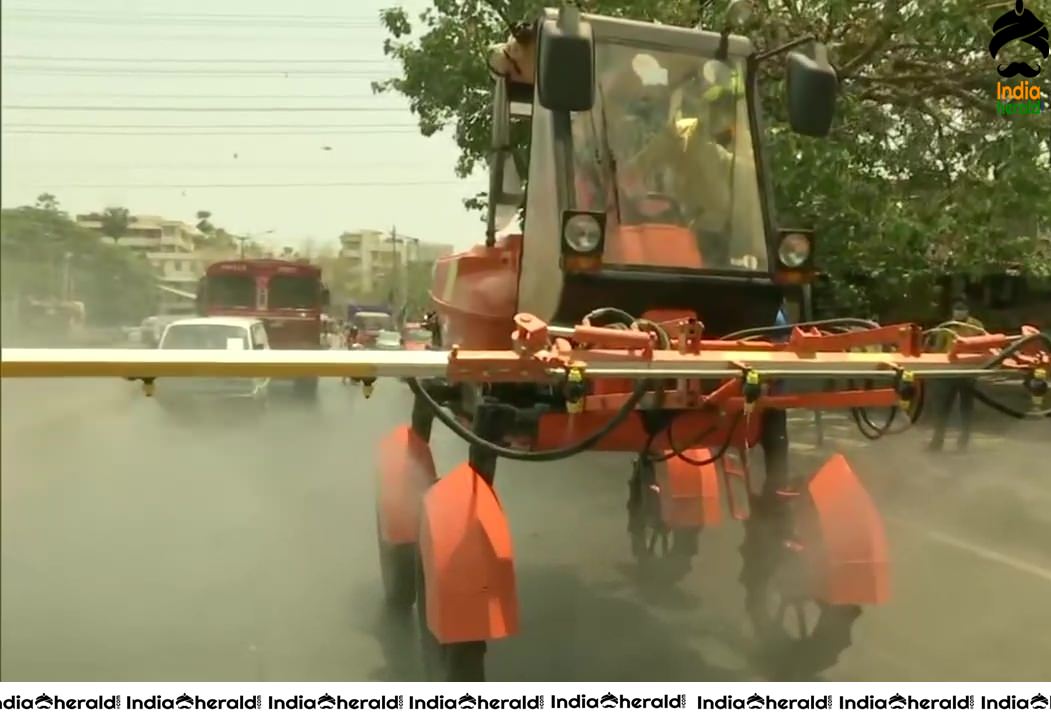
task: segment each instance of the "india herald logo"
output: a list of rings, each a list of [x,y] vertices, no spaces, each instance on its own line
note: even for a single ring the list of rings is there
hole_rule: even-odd
[[[1024,0],[1016,0],[1014,10],[1003,13],[993,24],[993,36],[989,45],[990,55],[996,60],[1000,51],[1008,44],[1015,41],[1024,42],[1039,51],[1043,58],[1047,59],[1051,50],[1049,46],[1049,31],[1042,21],[1030,10],[1024,7]],[[1009,78],[1021,75],[1027,78],[1033,78],[1040,74],[1042,67],[1038,65],[1034,66],[1022,61],[1013,61],[1006,66],[999,64],[997,70],[1001,77]]]
[[[1013,60],[1005,65],[1002,61],[997,67],[998,74],[1005,79],[1020,76],[1024,79],[1014,85],[998,82],[996,87],[997,113],[1003,115],[1028,115],[1039,114],[1043,111],[1044,95],[1042,88],[1034,81],[1029,81],[1041,74],[1042,66],[1036,63],[1031,64],[1023,60]],[[1006,12],[993,23],[993,34],[988,50],[993,59],[997,59],[1003,49],[1011,43],[1020,42],[1032,47],[1046,60],[1051,53],[1048,28],[1030,9],[1025,8],[1023,0],[1016,0],[1013,9]]]

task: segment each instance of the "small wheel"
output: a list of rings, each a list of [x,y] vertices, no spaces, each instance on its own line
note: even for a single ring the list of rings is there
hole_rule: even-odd
[[[686,576],[690,571],[693,557],[697,554],[700,528],[670,528],[664,523],[661,512],[659,488],[652,482],[653,476],[637,465],[633,479],[638,496],[629,500],[629,531],[632,553],[640,567],[647,572],[659,573],[662,578],[674,582]]]
[[[780,680],[806,680],[835,665],[841,653],[852,644],[851,629],[862,611],[858,605],[830,605],[813,597],[807,559],[808,547],[795,536],[793,507],[775,507],[781,503],[805,503],[804,496],[797,496],[789,500],[753,501],[752,516],[745,522],[745,537],[741,549],[743,563],[741,577],[745,592],[746,611],[756,636],[761,662]]]
[[[416,574],[415,570],[416,554],[415,544],[407,544],[393,545],[383,540],[379,520],[377,515],[376,524],[377,543],[379,554],[379,561],[384,591],[385,602],[390,609],[399,612],[408,612],[416,599]]]
[[[416,585],[418,589],[416,607],[422,662],[426,680],[440,682],[485,682],[485,665],[484,661],[487,645],[484,641],[441,644],[430,631],[427,622],[427,609],[424,572],[422,562],[416,558]]]

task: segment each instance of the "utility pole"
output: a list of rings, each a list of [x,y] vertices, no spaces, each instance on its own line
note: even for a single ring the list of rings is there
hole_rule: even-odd
[[[397,246],[400,240],[397,235],[396,226],[392,226],[390,238],[391,246],[391,255],[390,272],[391,276],[390,285],[390,301],[393,306],[398,304],[400,291],[399,282],[399,269],[400,263],[398,257]]]

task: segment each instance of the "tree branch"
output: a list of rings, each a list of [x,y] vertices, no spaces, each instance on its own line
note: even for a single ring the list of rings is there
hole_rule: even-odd
[[[901,4],[901,0],[885,0],[883,18],[880,28],[867,46],[863,48],[859,54],[844,63],[840,68],[841,77],[847,78],[857,69],[863,66],[880,51],[883,46],[891,40],[897,23]]]
[[[498,5],[496,0],[482,0],[482,4],[499,17],[505,25],[505,29],[509,30],[515,26],[516,22],[514,21],[508,16],[506,8]]]

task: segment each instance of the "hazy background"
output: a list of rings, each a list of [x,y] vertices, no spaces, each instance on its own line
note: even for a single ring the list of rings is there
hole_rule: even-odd
[[[449,136],[421,137],[402,97],[372,95],[370,83],[396,74],[396,65],[385,58],[379,12],[394,0],[310,0],[292,5],[265,0],[190,0],[174,5],[156,0],[95,0],[89,4],[62,0],[15,0],[2,5],[3,81],[2,206],[30,205],[42,191],[56,195],[65,210],[74,214],[117,204],[138,212],[192,221],[195,210],[212,210],[215,221],[234,232],[250,233],[272,228],[275,245],[334,240],[341,231],[360,227],[391,228],[427,241],[467,246],[480,238],[479,219],[463,209],[461,199],[486,188],[482,176],[460,181],[451,170],[459,151]],[[423,0],[399,2],[414,15],[429,4]]]

